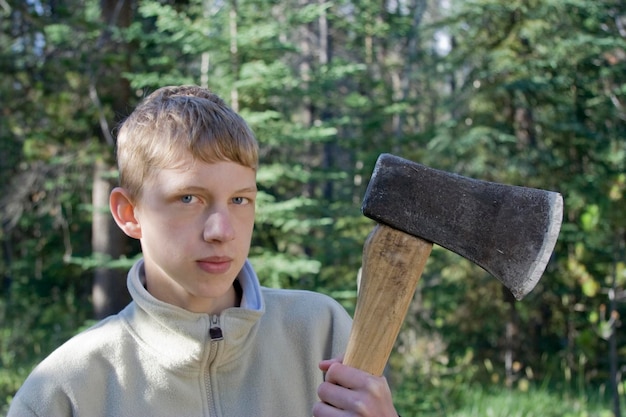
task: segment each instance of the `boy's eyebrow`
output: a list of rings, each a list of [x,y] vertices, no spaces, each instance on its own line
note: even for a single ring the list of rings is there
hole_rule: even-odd
[[[177,188],[175,192],[204,192],[208,190],[204,187],[198,186],[189,185],[191,186],[182,186]],[[239,189],[232,191],[235,193],[247,193],[258,192],[258,187],[257,189],[256,183],[255,185]]]
[[[258,189],[256,185],[253,186],[249,187],[247,187],[234,191],[237,193],[258,192]]]

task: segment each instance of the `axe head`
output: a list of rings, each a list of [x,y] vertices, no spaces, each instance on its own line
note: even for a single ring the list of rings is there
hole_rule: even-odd
[[[500,184],[474,179],[435,169],[389,154],[382,154],[378,159],[363,201],[362,210],[364,215],[378,222],[446,248],[472,261],[500,280],[518,300],[522,298],[534,288],[544,271],[554,248],[560,229],[563,212],[563,200],[559,193],[531,188]]]

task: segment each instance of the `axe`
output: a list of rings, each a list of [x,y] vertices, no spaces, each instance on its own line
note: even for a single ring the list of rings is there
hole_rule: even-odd
[[[362,271],[352,329],[343,363],[378,376],[382,374],[413,296],[424,267],[434,244],[444,247],[472,261],[497,278],[520,300],[534,288],[543,273],[554,248],[561,226],[563,207],[562,197],[559,193],[531,188],[500,184],[470,178],[430,168],[390,154],[381,154],[377,161],[362,204],[362,214],[378,222],[364,244]]]

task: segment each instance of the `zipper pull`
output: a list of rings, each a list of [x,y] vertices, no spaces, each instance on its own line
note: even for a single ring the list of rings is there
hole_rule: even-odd
[[[219,315],[215,315],[211,317],[211,323],[209,331],[209,336],[212,341],[219,341],[223,340],[223,333],[221,328],[219,324]]]

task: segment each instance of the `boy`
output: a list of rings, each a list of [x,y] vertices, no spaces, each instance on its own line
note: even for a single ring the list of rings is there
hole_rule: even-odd
[[[128,287],[133,300],[121,313],[110,317],[65,343],[35,369],[13,399],[8,416],[112,416],[179,416],[286,417],[311,416],[396,416],[386,380],[343,365],[339,358],[345,347],[351,323],[346,311],[327,296],[301,291],[262,289],[247,258],[254,224],[258,144],[247,124],[218,97],[203,88],[191,87],[165,87],[148,96],[120,127],[117,152],[121,185],[110,193],[110,209],[118,225],[128,236],[140,240],[143,257],[128,272]]]

